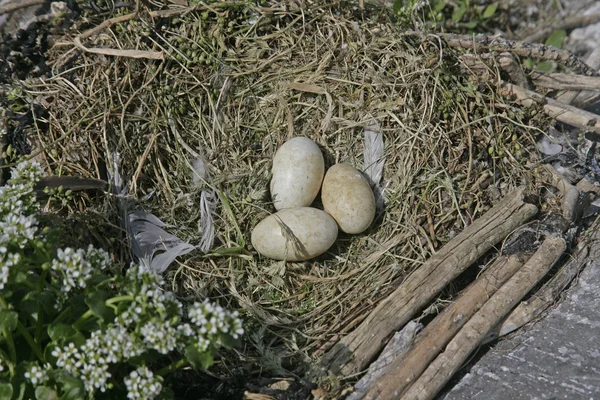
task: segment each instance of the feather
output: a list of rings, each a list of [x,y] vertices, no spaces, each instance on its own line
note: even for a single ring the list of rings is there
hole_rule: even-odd
[[[215,237],[214,218],[216,208],[218,204],[215,191],[211,188],[207,187],[202,190],[200,198],[200,213],[199,230],[201,234],[201,238],[199,246],[200,250],[206,253],[213,247]],[[192,164],[193,170],[193,182],[198,185],[202,182],[207,182],[209,178],[209,171],[204,160],[200,157],[197,157]]]
[[[126,232],[131,244],[131,250],[134,260],[144,264],[155,273],[162,274],[178,256],[186,254],[195,249],[193,245],[164,230],[167,225],[152,213],[134,209],[135,202],[125,197],[129,186],[125,184],[119,171],[120,155],[116,151],[113,155],[113,174],[111,178],[114,193],[117,197],[117,206],[119,210],[121,226]]]
[[[374,191],[378,213],[382,212],[385,200],[383,190],[380,184],[383,174],[383,170],[385,162],[383,137],[378,122],[370,122],[364,130],[363,171],[373,190]]]

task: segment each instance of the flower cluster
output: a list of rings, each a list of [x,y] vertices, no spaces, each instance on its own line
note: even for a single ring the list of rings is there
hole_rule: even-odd
[[[12,268],[18,265],[21,260],[21,253],[8,253],[6,247],[0,245],[0,291],[8,282],[10,272]]]
[[[47,369],[51,368],[48,363],[46,366],[46,369],[40,368],[36,362],[30,365],[28,370],[24,373],[24,377],[34,386],[40,385],[44,383],[49,379]]]
[[[13,170],[9,185],[0,187],[0,293],[11,315],[25,326],[25,332],[36,337],[24,338],[24,334],[3,338],[5,346],[12,348],[10,361],[0,359],[0,372],[8,368],[0,378],[10,375],[11,381],[20,365],[25,365],[24,379],[35,388],[41,385],[63,394],[74,381],[58,379],[66,374],[79,381],[91,399],[98,392],[112,391],[116,380],[124,379],[129,399],[154,399],[162,390],[163,378],[153,373],[147,366],[150,361],[158,366],[165,361],[172,362],[172,357],[157,357],[178,350],[187,358],[176,362],[162,371],[168,371],[189,364],[206,368],[212,360],[212,352],[222,346],[229,346],[231,338],[237,339],[243,332],[239,316],[207,301],[189,306],[185,314],[183,305],[171,292],[163,290],[164,279],[142,264],[130,266],[125,276],[119,274],[109,277],[99,273],[112,267],[109,253],[91,246],[86,249],[61,248],[55,254],[49,250],[55,248],[54,235],[36,237],[38,230],[34,185],[41,179],[43,171],[38,163],[21,162]],[[40,307],[36,318],[52,327],[46,330],[31,325],[32,318],[21,321],[21,303],[13,302],[14,284],[18,281],[19,288],[26,288],[49,304]],[[40,364],[50,348],[53,357],[50,364]],[[71,296],[72,302],[66,302],[67,294],[76,290],[78,296]],[[21,352],[21,346],[29,344],[33,351]],[[125,378],[118,373],[135,369]],[[30,362],[30,354],[36,354],[38,362]],[[199,357],[194,351],[202,353],[208,357]]]
[[[87,283],[90,279],[95,271],[106,269],[110,264],[110,256],[104,250],[96,249],[91,244],[87,251],[80,249],[75,250],[71,248],[58,249],[57,254],[57,258],[52,261],[52,270],[59,272],[62,276],[62,285],[65,292],[69,292],[74,288],[85,288]]]
[[[77,348],[72,342],[62,348],[58,347],[53,350],[52,355],[57,358],[56,365],[72,375],[82,380],[85,388],[89,393],[93,393],[97,390],[104,392],[108,386],[108,381],[111,375],[108,370],[111,364],[115,364],[122,361],[142,354],[145,350],[139,340],[121,325],[115,324],[104,331],[99,330],[92,333],[90,337],[81,348]]]
[[[128,378],[125,378],[124,382],[128,391],[128,399],[137,400],[153,399],[161,392],[162,386],[162,378],[153,374],[151,370],[144,366],[137,369],[131,372]]]

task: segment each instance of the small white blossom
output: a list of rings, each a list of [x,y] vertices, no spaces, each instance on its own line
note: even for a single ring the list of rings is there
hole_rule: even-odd
[[[155,398],[159,395],[162,389],[162,378],[153,374],[151,370],[144,366],[136,369],[130,373],[129,377],[124,379],[124,382],[128,392],[127,398],[133,400],[151,400]]]
[[[147,347],[156,350],[162,354],[166,354],[175,349],[177,342],[177,331],[172,325],[161,321],[149,321],[141,328],[140,332]]]
[[[41,368],[37,364],[33,364],[24,374],[24,376],[34,387],[42,384],[48,380],[48,376],[47,371]]]

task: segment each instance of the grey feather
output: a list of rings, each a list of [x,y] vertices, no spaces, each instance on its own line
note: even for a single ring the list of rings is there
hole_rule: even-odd
[[[374,192],[375,196],[378,213],[382,212],[385,200],[383,190],[380,184],[383,174],[383,170],[385,162],[383,137],[378,122],[370,122],[364,131],[363,170],[365,176],[369,182]]]
[[[193,245],[161,229],[168,226],[153,214],[143,211],[134,209],[135,202],[126,198],[128,187],[124,182],[119,171],[120,156],[116,151],[113,155],[113,177],[112,175],[113,192],[117,197],[117,206],[119,210],[121,227],[126,231],[131,244],[131,250],[134,260],[143,263],[156,273],[163,273],[178,256],[186,254],[195,249]]]
[[[216,192],[211,188],[207,187],[202,190],[200,198],[200,213],[199,230],[201,234],[201,238],[199,246],[200,250],[206,253],[213,247],[215,238],[214,217],[216,208],[218,204]],[[193,182],[198,185],[202,182],[207,182],[209,179],[209,171],[204,160],[200,156],[192,163],[193,171]]]

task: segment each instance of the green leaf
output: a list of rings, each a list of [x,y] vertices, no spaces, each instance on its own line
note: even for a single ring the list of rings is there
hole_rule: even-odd
[[[549,61],[542,61],[544,62],[540,62],[534,66],[537,71],[544,72],[549,72],[553,69],[554,65],[554,63]]]
[[[214,360],[212,353],[209,351],[199,352],[196,346],[192,345],[188,345],[185,349],[185,358],[189,361],[191,365],[198,369],[207,369],[213,364]]]
[[[219,336],[219,340],[222,345],[224,348],[229,350],[239,345],[240,344],[240,340],[239,339],[235,339],[229,334],[224,333],[220,333]]]
[[[56,392],[50,388],[43,386],[38,386],[35,390],[35,395],[37,400],[58,400],[58,396]]]
[[[61,390],[64,394],[59,398],[62,400],[80,400],[85,398],[84,394],[85,394],[83,382],[79,379],[65,373],[63,373],[58,376],[56,380],[61,385]]]
[[[498,6],[498,3],[493,3],[489,5],[488,5],[484,11],[483,16],[483,18],[489,18],[493,16],[497,10]]]
[[[14,331],[18,324],[18,313],[14,311],[8,310],[2,310],[0,313],[0,330],[8,329],[10,331]]]
[[[473,20],[465,23],[460,23],[459,25],[468,29],[472,29],[476,27],[479,23],[479,21]]]
[[[566,31],[563,29],[558,29],[553,32],[545,41],[545,45],[552,46],[559,48],[561,48],[563,44],[564,40],[566,36]]]
[[[13,394],[13,388],[11,384],[9,383],[0,383],[0,400],[9,400],[12,398]]]
[[[399,12],[402,8],[404,5],[404,0],[395,0],[393,4],[393,9],[395,12]]]
[[[465,4],[462,4],[462,5],[455,9],[451,17],[452,21],[457,22],[459,22],[467,11],[467,8]]]
[[[433,10],[434,13],[436,14],[440,12],[445,8],[446,4],[447,3],[443,0],[438,0],[435,4]]]
[[[58,323],[48,326],[48,334],[50,338],[53,342],[60,342],[76,334],[77,332],[72,326],[62,323]]]
[[[64,391],[64,393],[60,398],[60,400],[81,400],[86,398],[84,389],[78,387],[74,387],[66,391]]]
[[[105,292],[100,290],[89,293],[86,297],[85,301],[88,306],[94,315],[99,318],[105,321],[112,321],[115,315],[113,309],[105,305],[105,301],[106,301],[109,295]]]

